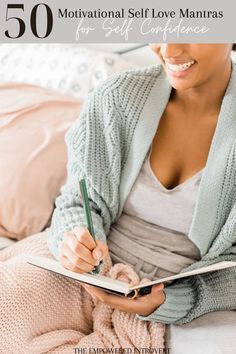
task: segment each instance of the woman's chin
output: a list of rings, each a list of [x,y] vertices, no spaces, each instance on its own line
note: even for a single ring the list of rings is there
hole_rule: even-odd
[[[186,83],[177,82],[177,80],[169,80],[171,86],[176,90],[185,90],[190,89],[194,87],[194,84],[193,84],[189,82],[184,82]]]
[[[179,90],[185,90],[194,88],[198,86],[199,85],[199,81],[192,77],[191,79],[185,79],[185,80],[178,78],[174,78],[167,75],[167,78],[170,84],[174,89]]]

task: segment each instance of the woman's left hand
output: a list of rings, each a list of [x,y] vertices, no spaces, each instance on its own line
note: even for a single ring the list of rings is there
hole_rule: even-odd
[[[162,283],[152,286],[152,290],[150,294],[140,296],[134,299],[126,297],[121,297],[104,291],[94,286],[82,283],[80,284],[85,288],[87,292],[96,297],[102,302],[114,308],[125,312],[134,313],[143,316],[147,316],[159,307],[159,306],[165,302],[164,284]]]

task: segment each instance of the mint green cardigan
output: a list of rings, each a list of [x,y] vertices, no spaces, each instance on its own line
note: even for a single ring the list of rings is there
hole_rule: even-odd
[[[96,237],[106,243],[110,227],[120,216],[127,197],[138,174],[156,132],[160,118],[168,102],[172,88],[167,79],[162,65],[157,64],[143,69],[131,70],[114,75],[101,84],[89,94],[79,118],[68,131],[65,138],[68,147],[67,182],[61,189],[60,194],[57,198],[49,232],[48,247],[58,260],[58,246],[62,239],[63,233],[78,225],[85,225],[78,183],[79,179],[86,178],[90,197]],[[188,236],[200,250],[201,259],[181,271],[191,270],[223,260],[236,260],[236,65],[231,61],[231,76],[222,102],[215,132],[212,141],[206,165],[202,176],[191,225]],[[236,267],[177,280],[165,287],[166,301],[147,317],[136,315],[141,320],[155,321],[169,324],[183,324],[211,311],[236,309]]]

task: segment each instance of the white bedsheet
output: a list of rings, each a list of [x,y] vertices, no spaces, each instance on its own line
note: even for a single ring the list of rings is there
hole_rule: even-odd
[[[188,323],[183,325],[166,325],[166,348],[170,348],[170,354],[236,354],[236,310],[230,311],[216,311],[203,315]]]

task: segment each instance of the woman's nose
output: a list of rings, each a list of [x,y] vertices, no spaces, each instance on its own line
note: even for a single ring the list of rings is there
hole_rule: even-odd
[[[169,44],[161,44],[161,49],[160,47],[161,54],[164,59],[167,58],[173,58],[181,56],[184,51],[184,45],[182,44],[171,44],[167,43]]]

